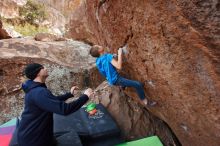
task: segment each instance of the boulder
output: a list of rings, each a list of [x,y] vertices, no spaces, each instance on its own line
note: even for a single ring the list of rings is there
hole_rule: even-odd
[[[220,20],[219,13],[219,1],[180,0],[174,1],[167,0],[149,1],[117,0],[119,1],[93,0],[85,0],[83,12],[83,22],[81,15],[77,12],[73,12],[74,16],[70,22],[69,34],[73,38],[79,38],[80,35],[88,34],[92,34],[83,39],[88,40],[92,43],[101,45],[110,48],[111,53],[115,53],[118,47],[127,46],[128,53],[126,56],[126,61],[123,65],[124,75],[128,77],[145,83],[145,90],[148,96],[159,103],[158,107],[149,110],[155,115],[167,123],[178,138],[183,146],[191,145],[196,146],[206,145],[219,146],[220,130],[220,112],[219,108],[220,102],[220,59],[219,24]],[[130,89],[127,94],[132,94],[132,98],[137,95]],[[78,23],[82,26],[87,26],[79,30]],[[83,8],[79,5],[79,9]]]
[[[1,10],[0,11],[0,16],[6,18],[14,18],[19,16],[19,7],[25,5],[27,1],[28,0],[1,0],[0,3]]]
[[[66,39],[62,37],[57,36],[57,35],[46,33],[39,33],[35,35],[34,39],[37,41],[49,42],[50,41],[65,41]]]
[[[94,97],[93,102],[98,103],[102,103],[107,109],[116,121],[122,132],[122,136],[128,141],[134,140],[154,135],[157,135],[166,146],[178,146],[180,145],[177,138],[175,137],[167,124],[158,118],[152,115],[145,107],[141,105],[140,101],[136,100],[135,98],[131,96],[132,97],[127,96],[123,90],[116,86],[109,86],[107,82],[105,81],[96,88]]]
[[[8,39],[12,37],[8,34],[8,33],[3,27],[2,21],[0,19],[0,39]]]
[[[46,83],[49,89],[56,95],[69,91],[72,86],[75,85],[79,86],[80,89],[84,89],[86,87],[91,87],[93,88],[100,84],[103,80],[101,76],[99,76],[98,72],[94,65],[95,60],[87,54],[90,46],[83,43],[71,40],[59,42],[42,42],[36,41],[32,38],[18,38],[14,39],[9,39],[2,41],[0,40],[0,95],[0,101],[2,106],[0,108],[1,113],[0,116],[0,124],[14,117],[19,116],[23,108],[23,98],[24,94],[21,88],[21,84],[25,79],[23,75],[23,69],[28,63],[35,62],[43,64],[48,70],[50,76],[48,78]]]

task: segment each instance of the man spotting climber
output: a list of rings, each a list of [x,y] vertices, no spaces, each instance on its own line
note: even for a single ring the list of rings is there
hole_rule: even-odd
[[[90,55],[97,58],[96,61],[96,65],[99,71],[107,80],[110,85],[115,85],[125,87],[134,87],[140,99],[143,101],[144,105],[148,106],[152,106],[156,105],[156,102],[154,101],[150,101],[150,100],[146,98],[143,87],[141,83],[137,81],[127,79],[120,76],[116,69],[119,69],[119,71],[122,67],[122,48],[119,48],[118,51],[118,55],[117,53],[118,58],[117,60],[115,59],[113,54],[105,53],[103,46],[95,45],[91,47],[90,51]]]
[[[93,93],[92,89],[88,89],[76,100],[70,103],[65,103],[65,100],[73,96],[76,92],[76,86],[73,86],[68,93],[60,96],[54,96],[46,86],[45,82],[48,76],[47,69],[40,64],[34,63],[27,65],[24,71],[26,77],[30,79],[23,83],[22,87],[25,93],[24,102],[24,110],[21,116],[21,120],[19,124],[17,137],[19,146],[55,146],[56,142],[53,135],[53,113],[64,115],[67,115],[73,113],[86,103]]]

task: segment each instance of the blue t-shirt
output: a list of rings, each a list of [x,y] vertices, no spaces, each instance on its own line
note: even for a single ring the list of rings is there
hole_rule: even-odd
[[[111,63],[111,62],[113,58],[113,54],[105,54],[101,56],[96,59],[96,65],[99,71],[107,80],[110,85],[114,85],[117,80],[119,75],[116,69]]]

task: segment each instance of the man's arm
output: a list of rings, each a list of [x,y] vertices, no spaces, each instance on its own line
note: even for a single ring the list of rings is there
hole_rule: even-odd
[[[76,90],[80,89],[76,86],[73,86],[70,91],[71,92],[67,92],[67,93],[62,95],[56,96],[56,100],[57,99],[61,101],[64,101],[71,97],[75,97],[73,96],[75,95],[77,91]]]
[[[119,48],[118,53],[118,60],[113,59],[115,58],[112,59],[111,64],[115,67],[120,70],[122,67],[122,48]]]
[[[34,99],[34,102],[37,106],[46,111],[55,113],[63,115],[67,115],[71,113],[76,111],[77,110],[87,102],[92,91],[91,91],[88,93],[87,94],[88,91],[83,94],[76,100],[70,103],[65,103],[64,101],[56,100],[55,98],[50,91],[46,89],[42,89],[39,93],[39,95],[36,95]]]
[[[61,101],[64,101],[71,97],[75,96],[69,92],[67,92],[67,93],[62,95],[56,96],[56,100],[57,99]]]

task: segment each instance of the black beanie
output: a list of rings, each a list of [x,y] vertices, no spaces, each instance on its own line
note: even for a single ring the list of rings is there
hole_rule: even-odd
[[[43,67],[41,64],[35,63],[31,63],[33,64],[28,64],[25,69],[24,72],[27,78],[32,79],[30,80],[34,80],[37,76],[37,75]]]

